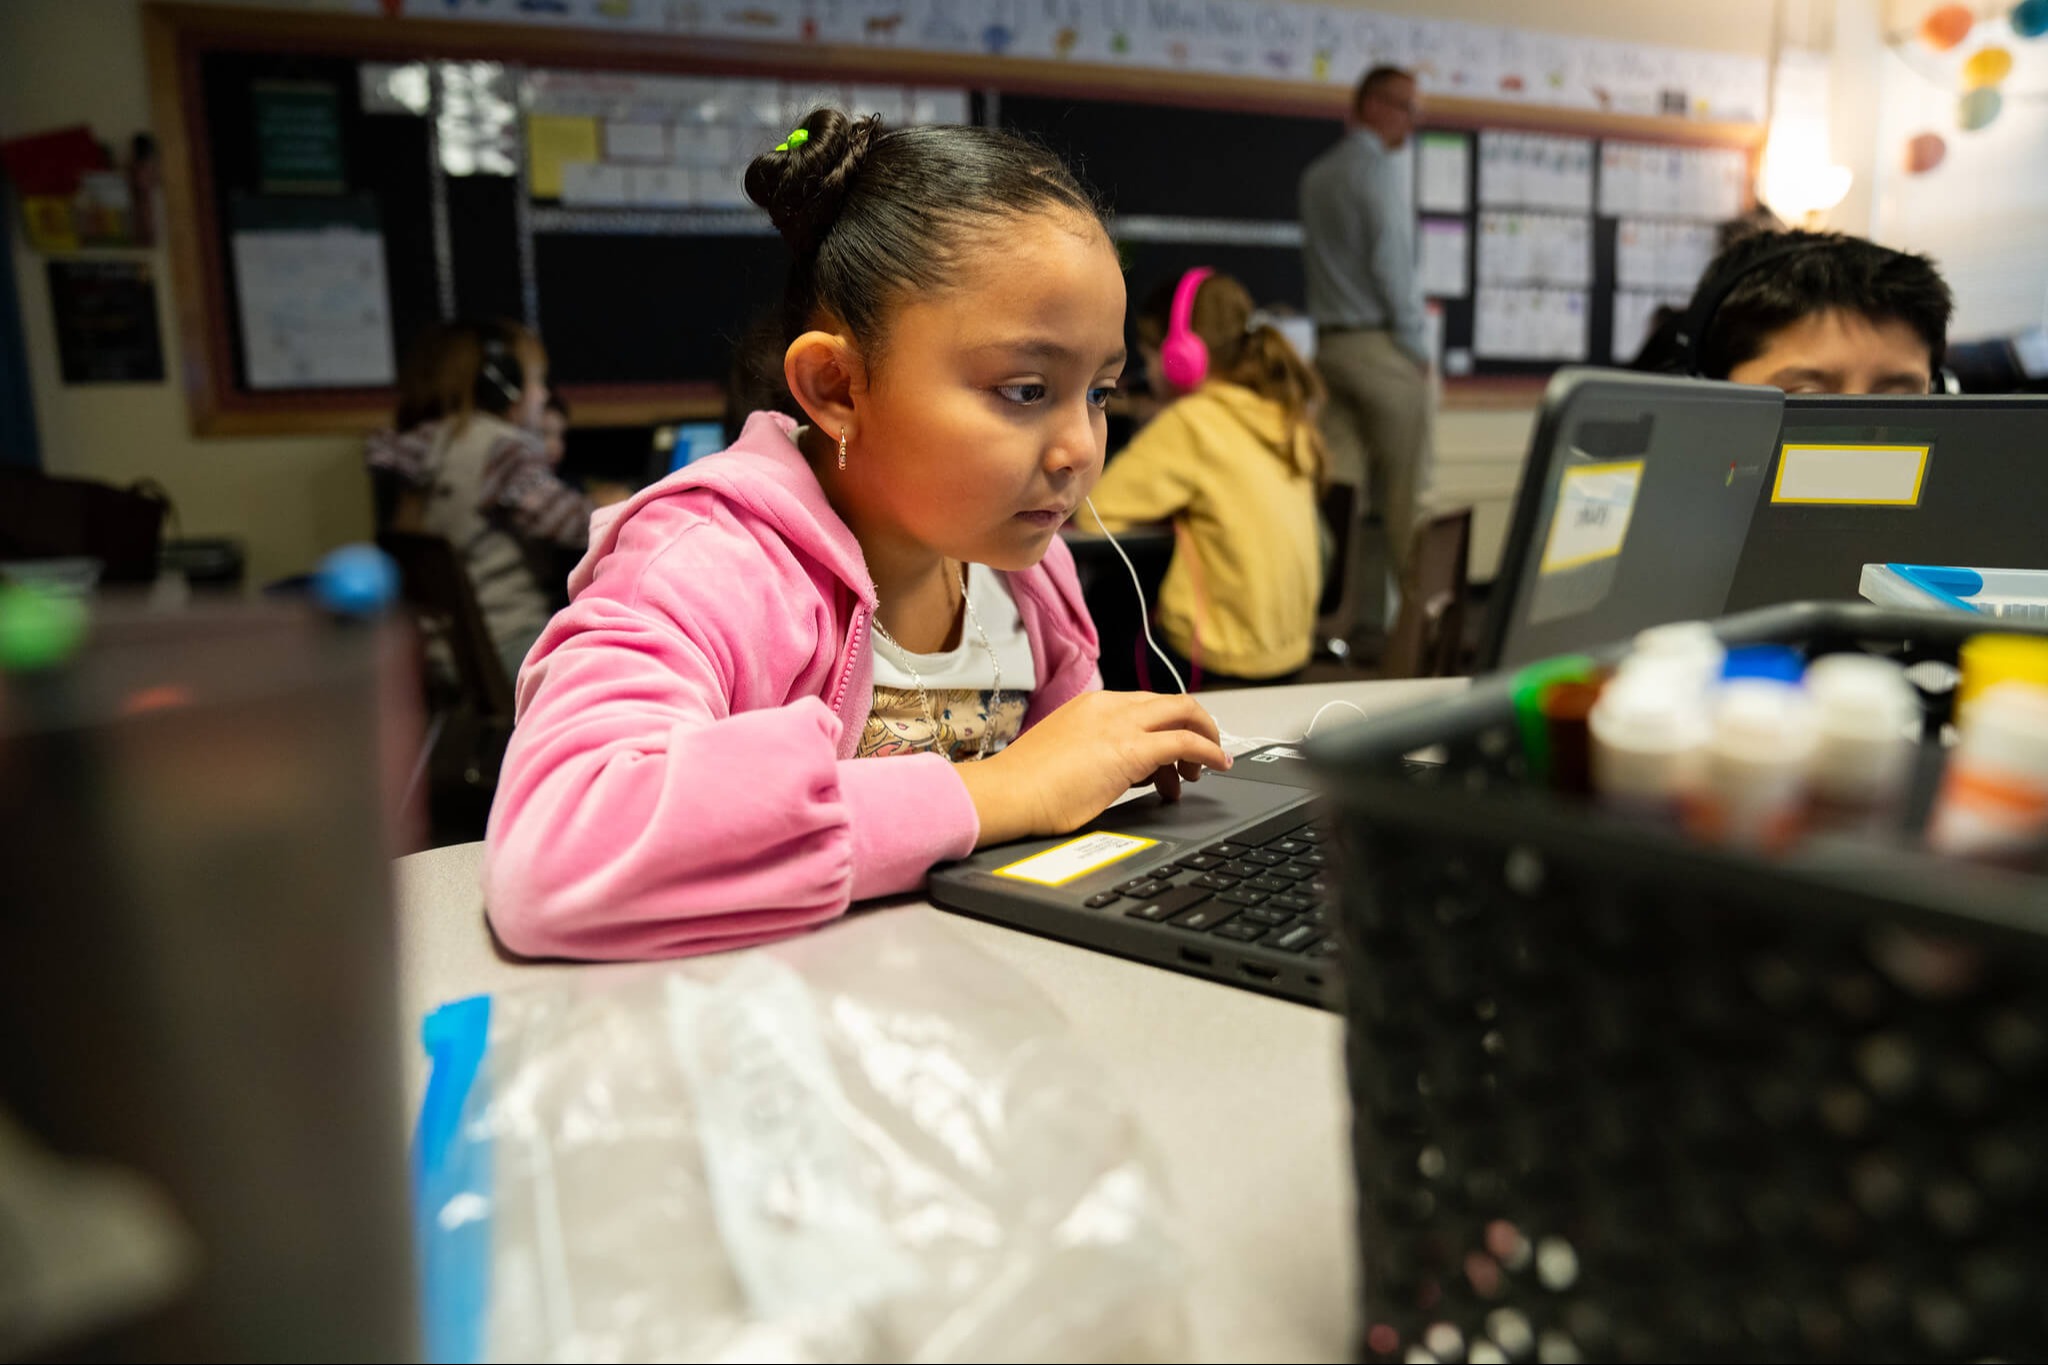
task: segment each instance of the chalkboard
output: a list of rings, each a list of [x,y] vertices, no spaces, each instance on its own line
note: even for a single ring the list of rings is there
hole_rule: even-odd
[[[1315,118],[1144,102],[1047,98],[1004,93],[992,102],[999,125],[1037,137],[1061,154],[1118,214],[1206,219],[1295,221],[1296,185],[1301,171],[1343,132],[1337,117]]]

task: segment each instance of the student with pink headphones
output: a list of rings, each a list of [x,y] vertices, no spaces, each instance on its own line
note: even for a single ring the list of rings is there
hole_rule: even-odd
[[[1320,380],[1282,335],[1256,312],[1246,288],[1229,277],[1198,267],[1152,297],[1135,322],[1140,348],[1154,392],[1173,399],[1106,468],[1093,500],[1107,530],[1170,519],[1176,528],[1176,549],[1160,591],[1156,620],[1168,646],[1190,664],[1190,686],[1237,686],[1290,680],[1310,659],[1322,575],[1317,503],[1328,462],[1314,413],[1324,394]],[[1080,530],[1094,529],[1085,513],[1075,520]]]

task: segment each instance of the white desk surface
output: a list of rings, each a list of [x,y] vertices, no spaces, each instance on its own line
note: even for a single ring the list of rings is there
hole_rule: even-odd
[[[1057,1004],[1132,1107],[1160,1157],[1177,1203],[1191,1274],[1187,1295],[1195,1358],[1206,1361],[1338,1361],[1351,1358],[1355,1267],[1347,1109],[1342,1078],[1341,1020],[1335,1015],[938,911],[921,899],[905,898],[854,911],[854,919],[885,915],[936,916],[970,943],[1022,973]],[[486,929],[479,880],[482,845],[468,844],[416,854],[397,861],[404,1036],[414,1043],[422,1014],[451,999],[535,982],[561,973],[618,970],[601,966],[522,963],[500,955]],[[1456,690],[1462,681],[1321,684],[1201,695],[1224,729],[1239,736],[1298,737],[1322,704],[1340,698],[1376,714]],[[415,1046],[408,1049],[407,1078],[413,1108],[424,1088],[425,1062]],[[1338,708],[1323,716],[1318,733],[1356,719]],[[818,932],[858,932],[857,922]]]

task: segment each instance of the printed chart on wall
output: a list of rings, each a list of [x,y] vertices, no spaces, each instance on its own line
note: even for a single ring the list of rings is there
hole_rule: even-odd
[[[965,90],[818,82],[659,76],[630,73],[539,70],[526,74],[525,94],[529,189],[533,199],[575,209],[750,209],[742,182],[747,164],[821,104],[882,117],[889,126],[967,122],[970,108]],[[767,231],[765,219],[748,216],[753,229]],[[543,217],[543,230],[556,224]]]
[[[141,261],[53,259],[46,264],[58,342],[61,374],[66,384],[157,382],[165,377],[152,267]]]
[[[375,200],[369,196],[302,198],[241,196],[232,203],[232,254],[245,382],[253,390],[390,385],[396,377],[383,242]]]

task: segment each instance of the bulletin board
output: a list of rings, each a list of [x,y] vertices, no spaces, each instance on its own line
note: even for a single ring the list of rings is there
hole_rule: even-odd
[[[1642,128],[1545,112],[1508,121],[1500,111],[1434,104],[1414,147],[1418,255],[1426,293],[1440,319],[1448,404],[1480,404],[1490,392],[1518,401],[1560,364],[1627,364],[1639,349],[1658,307],[1683,304],[1714,253],[1715,225],[1750,206],[1754,139],[1750,129]],[[1109,188],[1134,301],[1195,265],[1209,265],[1238,277],[1262,304],[1302,305],[1306,296],[1296,198],[1299,173],[1343,132],[1339,118],[1096,100],[1005,94],[989,97],[999,123],[1047,140],[1096,186]],[[1177,146],[1200,147],[1200,170],[1160,150]]]
[[[1240,274],[1264,301],[1301,299],[1293,184],[1301,168],[1339,132],[1345,91],[1239,75],[1093,71],[1060,62],[817,45],[807,47],[421,18],[149,4],[145,21],[165,180],[175,292],[193,424],[199,434],[365,430],[390,420],[395,369],[407,340],[441,316],[523,317],[539,328],[580,423],[638,423],[718,414],[734,344],[779,299],[787,261],[779,238],[738,191],[739,169],[821,99],[911,122],[965,120],[1031,129],[1072,153],[1110,202],[1135,291],[1152,277],[1205,263]],[[1483,128],[1750,153],[1761,137],[1754,125],[1438,98],[1432,121],[1472,140],[1466,254],[1475,285],[1482,257],[1478,141]],[[1446,400],[1479,402],[1506,384],[1517,402],[1558,359],[1482,357]],[[1588,359],[1612,320],[1622,215],[1594,227]],[[1474,337],[1477,298],[1444,304],[1447,343]]]

